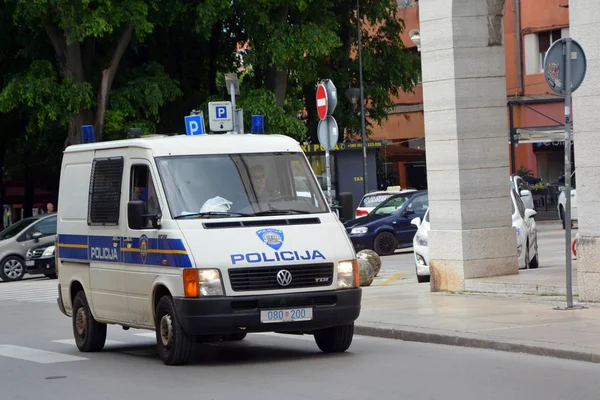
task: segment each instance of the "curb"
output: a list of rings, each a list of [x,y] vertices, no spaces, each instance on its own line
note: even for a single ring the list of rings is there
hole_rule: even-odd
[[[456,335],[431,333],[413,330],[386,328],[356,325],[354,333],[358,335],[400,340],[412,342],[429,343],[473,348],[486,349],[548,357],[595,363],[600,363],[600,354],[590,353],[561,349],[528,345],[492,340],[474,338]]]

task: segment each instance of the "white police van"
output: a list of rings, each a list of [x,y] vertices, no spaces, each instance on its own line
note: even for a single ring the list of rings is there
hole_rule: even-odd
[[[59,279],[58,305],[63,313],[72,318],[75,341],[81,352],[100,351],[105,343],[108,324],[155,330],[159,354],[164,364],[186,364],[196,341],[242,340],[248,332],[268,332],[313,334],[319,348],[325,352],[341,352],[349,348],[360,309],[361,294],[355,253],[342,225],[329,207],[301,148],[295,140],[283,135],[223,135],[158,136],[69,146],[64,153],[60,178],[56,266]]]

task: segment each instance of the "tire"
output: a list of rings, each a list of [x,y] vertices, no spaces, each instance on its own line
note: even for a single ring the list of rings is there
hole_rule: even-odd
[[[350,346],[352,342],[354,330],[354,323],[350,324],[328,328],[315,332],[314,335],[315,341],[317,345],[322,352],[329,353],[345,352]]]
[[[374,240],[374,250],[379,256],[390,255],[394,253],[397,248],[397,242],[396,237],[392,233],[388,232],[382,232],[377,235]]]
[[[107,325],[96,321],[92,314],[84,292],[80,290],[76,295],[73,304],[72,322],[74,338],[78,349],[82,352],[96,352],[102,350],[106,341],[107,329]]]
[[[157,345],[159,356],[165,365],[184,365],[188,363],[193,351],[193,346],[195,338],[184,331],[177,314],[173,299],[169,296],[163,296],[159,301],[156,309],[155,318],[155,326]]]
[[[562,223],[562,228],[565,229],[566,229],[565,215],[563,207],[561,206],[559,209],[560,218]]]
[[[3,281],[8,282],[18,281],[22,279],[26,272],[23,259],[19,257],[15,256],[10,256],[1,261],[0,268],[0,277]]]
[[[223,341],[239,341],[244,340],[247,335],[247,333],[245,332],[239,332],[241,333],[237,333],[226,335],[223,339]]]
[[[529,261],[529,245],[528,240],[526,243],[524,261],[525,265],[524,269],[529,269],[530,262]]]
[[[416,274],[418,283],[425,283],[430,282],[430,275],[427,275],[423,276]]]
[[[537,240],[536,238],[535,254],[534,258],[530,261],[529,266],[530,269],[537,269],[539,266],[539,256],[538,249]]]
[[[51,273],[49,274],[44,274],[47,278],[52,279],[57,279],[57,274],[55,273]]]

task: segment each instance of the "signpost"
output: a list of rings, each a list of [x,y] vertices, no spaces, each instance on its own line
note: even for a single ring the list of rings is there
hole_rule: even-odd
[[[579,44],[570,38],[563,38],[553,43],[546,53],[544,60],[544,73],[546,81],[550,88],[557,93],[565,96],[565,196],[566,200],[565,211],[565,238],[567,308],[555,308],[567,310],[584,307],[573,305],[572,284],[571,245],[571,147],[572,140],[571,129],[571,113],[572,93],[579,88],[585,78],[587,63],[585,53]]]
[[[204,134],[205,133],[203,113],[202,111],[198,112],[199,113],[192,112],[192,114],[184,117],[186,129],[186,134],[191,136],[196,135]]]
[[[209,127],[212,132],[228,132],[234,130],[233,111],[232,103],[227,101],[223,101],[219,102],[209,102]]]
[[[316,94],[317,106],[317,110],[320,120],[318,127],[318,136],[319,142],[325,149],[326,183],[327,181],[327,200],[332,206],[331,188],[330,150],[333,150],[337,143],[339,135],[337,122],[332,115],[337,105],[337,90],[331,80],[324,80],[318,85]]]

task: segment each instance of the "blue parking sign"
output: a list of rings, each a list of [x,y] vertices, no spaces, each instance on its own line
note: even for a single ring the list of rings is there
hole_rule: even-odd
[[[229,118],[227,116],[227,107],[225,106],[217,106],[216,109],[216,118],[223,119]]]
[[[185,117],[186,135],[197,135],[204,134],[205,132],[202,115],[191,115]]]

